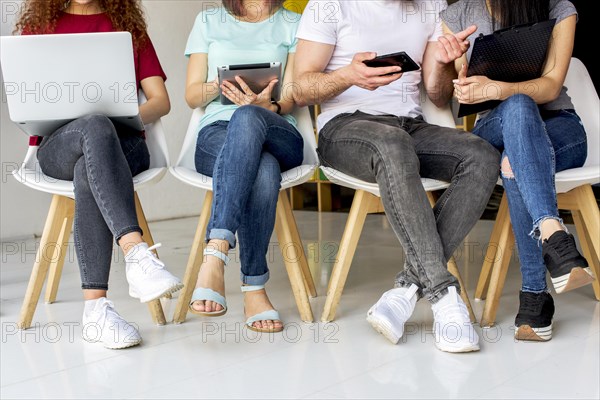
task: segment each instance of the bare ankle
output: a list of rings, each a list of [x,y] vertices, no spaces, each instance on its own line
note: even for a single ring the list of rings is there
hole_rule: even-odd
[[[565,230],[562,224],[558,220],[549,218],[541,222],[540,226],[541,236],[541,240],[545,240],[552,236],[556,232]]]

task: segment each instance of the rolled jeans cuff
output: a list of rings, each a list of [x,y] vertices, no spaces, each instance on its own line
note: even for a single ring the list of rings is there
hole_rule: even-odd
[[[119,242],[123,236],[133,232],[137,232],[141,234],[143,237],[143,231],[140,227],[136,225],[133,225],[122,229],[116,236],[115,234],[115,241],[117,245],[120,245]]]
[[[418,289],[416,293],[417,297],[417,301],[424,297],[423,291],[421,287],[417,284],[409,281],[403,278],[397,277],[394,284],[394,288],[407,288],[407,289],[413,285],[414,283],[418,288]]]
[[[214,239],[221,240],[226,240],[229,244],[230,249],[234,249],[236,246],[236,238],[233,232],[225,229],[211,229],[207,237],[207,242]]]
[[[83,291],[84,290],[108,290],[108,284],[104,283],[82,283],[81,287]]]
[[[540,227],[543,222],[550,219],[558,221],[563,229],[568,233],[568,230],[564,223],[563,219],[555,216],[549,215],[548,215],[537,219],[534,223],[532,231],[529,234],[530,237],[534,239],[539,241],[541,238],[541,231]]]
[[[246,285],[264,285],[269,280],[270,274],[268,270],[266,273],[262,275],[252,276],[245,275],[244,273],[241,273],[240,276],[242,283]]]
[[[448,286],[434,293],[431,293],[426,296],[429,302],[433,304],[434,304],[438,302],[443,297],[449,293]],[[453,286],[456,288],[457,294],[461,295],[461,289],[459,285],[451,285],[449,286]]]

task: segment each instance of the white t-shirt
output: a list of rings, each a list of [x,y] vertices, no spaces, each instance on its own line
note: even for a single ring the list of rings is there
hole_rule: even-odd
[[[383,1],[373,0],[311,0],[304,11],[297,34],[297,38],[336,46],[325,72],[331,72],[350,64],[355,54],[361,52],[375,52],[380,55],[404,51],[420,65],[428,42],[437,40],[442,34],[442,27],[439,13],[448,6],[446,0],[416,0],[412,1],[392,0]],[[332,118],[341,113],[351,113],[358,110],[375,115],[388,114],[415,117],[421,115],[419,84],[421,80],[421,71],[406,72],[400,79],[387,86],[371,91],[354,86],[336,97],[321,104],[322,112],[318,120],[319,130]]]

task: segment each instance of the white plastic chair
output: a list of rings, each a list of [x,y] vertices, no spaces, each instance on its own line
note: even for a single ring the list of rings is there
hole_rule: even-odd
[[[308,181],[318,166],[318,157],[316,151],[316,142],[310,114],[307,108],[296,108],[293,114],[298,123],[298,128],[304,140],[304,159],[302,165],[282,173],[281,189],[277,206],[277,215],[275,228],[286,267],[301,319],[306,322],[313,322],[312,310],[309,301],[309,297],[316,297],[316,291],[306,258],[287,194],[284,190]],[[205,236],[210,215],[213,196],[212,189],[212,178],[196,172],[194,159],[199,123],[204,113],[204,109],[196,109],[193,113],[178,161],[170,170],[173,176],[187,184],[206,190],[206,194],[185,273],[184,280],[184,287],[179,296],[173,320],[177,324],[185,321],[191,299],[202,260],[205,246]]]
[[[22,307],[18,325],[22,329],[29,329],[41,293],[42,287],[48,275],[45,298],[45,303],[53,303],[56,298],[69,238],[71,233],[74,214],[74,189],[72,181],[57,180],[46,175],[42,172],[37,157],[38,145],[31,141],[24,160],[19,169],[13,172],[13,176],[20,182],[27,186],[36,190],[52,194],[53,196],[41,239],[39,248]],[[135,190],[157,182],[165,175],[169,164],[169,159],[163,126],[161,120],[145,126],[146,134],[146,140],[151,158],[149,170],[142,172],[133,178]],[[136,192],[135,198],[138,221],[144,233],[144,239],[151,247],[154,243],[140,202]],[[160,301],[156,300],[148,304],[154,322],[160,325],[167,324]],[[147,100],[144,95],[140,90],[139,97],[140,104]]]
[[[593,285],[596,298],[600,301],[599,267],[600,251],[600,214],[591,186],[600,182],[600,101],[588,72],[580,60],[572,57],[565,83],[576,110],[581,118],[587,133],[588,156],[584,167],[562,171],[556,174],[555,179],[559,209],[571,210],[583,253],[589,263],[595,277]],[[480,326],[490,326],[494,325],[499,302],[515,242],[508,210],[508,202],[504,193],[500,206],[475,294],[476,299],[486,300]]]
[[[321,319],[324,322],[329,322],[334,320],[337,309],[364,224],[367,215],[371,213],[384,212],[380,197],[378,184],[366,182],[343,173],[332,168],[320,166],[323,172],[331,182],[356,190],[351,208],[330,278],[325,305]],[[438,108],[422,93],[423,102],[422,107],[425,120],[430,123],[455,129],[456,125],[450,107]],[[446,189],[451,184],[437,180],[422,178],[422,183],[432,206],[436,203],[432,192],[437,190]],[[471,318],[475,322],[474,314],[464,285],[454,258],[451,258],[448,263],[448,269],[458,279],[462,289],[461,295],[470,312]]]

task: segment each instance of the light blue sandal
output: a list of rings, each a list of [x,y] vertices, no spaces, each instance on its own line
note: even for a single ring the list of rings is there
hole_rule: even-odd
[[[256,328],[253,324],[258,321],[281,321],[279,314],[276,310],[268,310],[255,315],[248,318],[245,323],[247,328],[251,330],[256,332],[267,333],[275,333],[283,331],[283,325],[279,328],[270,329],[266,328]],[[252,286],[248,285],[249,286],[241,286],[241,291],[245,293],[246,292],[256,291],[264,289],[265,285],[256,285]]]
[[[189,306],[189,311],[194,314],[202,316],[212,317],[223,316],[227,311],[227,305],[225,297],[212,289],[199,287],[194,290]],[[196,311],[192,306],[195,301],[212,301],[222,306],[224,310],[209,312]],[[220,251],[210,248],[206,248],[203,253],[206,257],[208,255],[213,256],[223,261],[225,266],[230,262],[229,257]]]

